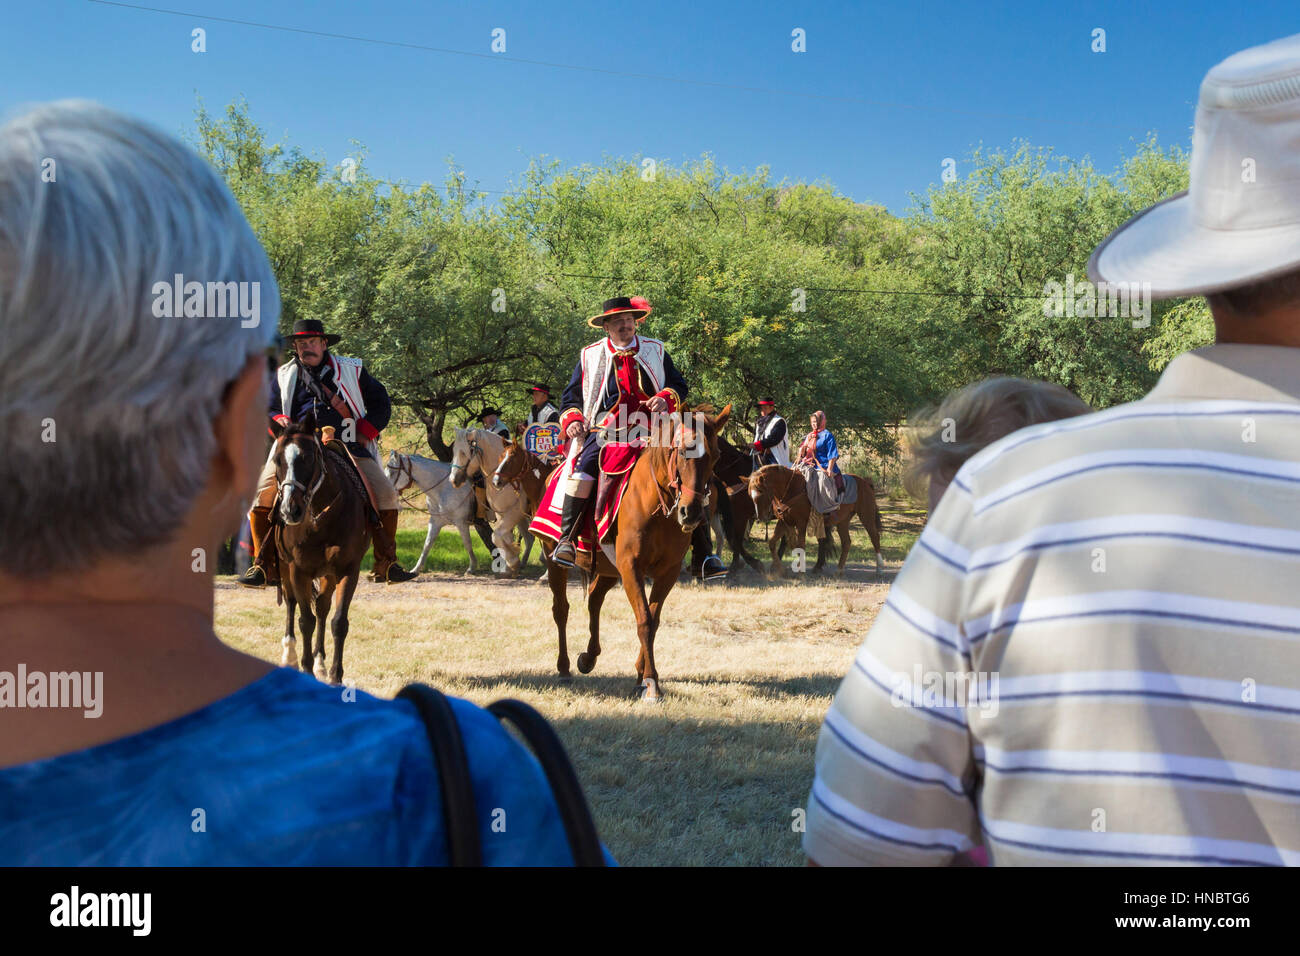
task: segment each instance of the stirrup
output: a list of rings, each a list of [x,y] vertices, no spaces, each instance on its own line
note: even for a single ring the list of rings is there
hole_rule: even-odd
[[[267,576],[263,568],[256,564],[253,564],[241,575],[236,579],[236,583],[244,587],[255,589],[261,589],[268,586]]]
[[[702,580],[706,581],[722,577],[726,577],[729,572],[727,567],[723,564],[720,558],[716,555],[711,554],[705,557],[704,561],[702,562],[701,573]]]
[[[569,568],[576,567],[576,548],[571,541],[564,539],[560,540],[552,551],[549,560],[553,563],[559,566]],[[562,558],[557,557],[561,550],[566,548],[573,555],[572,559]]]

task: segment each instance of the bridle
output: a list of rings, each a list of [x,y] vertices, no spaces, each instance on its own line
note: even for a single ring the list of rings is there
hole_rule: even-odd
[[[417,484],[413,476],[410,456],[394,451],[391,456],[398,463],[393,468],[396,474],[405,477],[405,483],[398,486],[394,477],[389,479],[393,481],[395,491],[400,494],[404,490]]]
[[[466,441],[470,449],[469,459],[465,465],[461,465],[454,462],[451,466],[451,477],[458,468],[462,471],[469,477],[468,470],[469,464],[473,462],[475,458],[483,459],[483,450],[479,445],[476,437],[472,438],[467,437]],[[482,464],[480,460],[480,473],[482,470]]]
[[[492,475],[493,479],[500,478],[504,483],[512,486],[517,492],[521,492],[521,483],[523,474],[529,463],[530,451],[517,445],[513,447],[519,450],[513,453],[520,461],[517,472],[512,475],[506,475],[501,472],[512,456],[512,451],[508,448]]]
[[[422,495],[428,495],[443,482],[450,478],[450,471],[444,475],[426,489],[413,476],[413,464],[411,456],[394,450],[390,455],[390,462],[395,460],[397,464],[386,465],[386,470],[391,468],[398,476],[405,476],[406,482],[398,488],[394,478],[395,488],[402,503],[415,510],[428,514],[430,510],[413,503]],[[413,487],[419,490],[404,497],[401,493],[405,490]]]
[[[668,473],[671,477],[666,488],[657,475],[655,483],[662,511],[666,517],[671,517],[673,511],[680,507],[683,500],[688,494],[692,496],[701,495],[694,489],[683,489],[681,476],[679,471],[682,445],[674,439],[668,459]],[[711,502],[712,485],[710,481],[702,495],[702,507],[707,508]],[[670,507],[665,495],[665,491],[675,496]],[[680,436],[684,430],[679,424],[675,429]]]
[[[286,475],[285,479],[279,483],[277,494],[277,506],[283,497],[286,489],[296,489],[303,493],[308,517],[314,523],[341,497],[342,491],[319,512],[312,512],[312,502],[315,494],[323,484],[327,471],[325,463],[325,449],[318,436],[313,435],[312,439],[316,452],[317,462],[313,473],[319,472],[310,487],[297,480]],[[297,446],[296,441],[287,443]]]

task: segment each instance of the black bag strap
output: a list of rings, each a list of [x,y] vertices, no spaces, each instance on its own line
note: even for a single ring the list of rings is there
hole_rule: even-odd
[[[488,706],[487,710],[499,719],[510,721],[530,745],[539,761],[554,794],[576,867],[604,867],[606,863],[593,818],[573,766],[558,735],[545,718],[531,706],[515,699],[503,699]]]
[[[460,731],[449,702],[442,693],[426,685],[414,683],[403,688],[396,697],[413,701],[423,720],[439,770],[451,866],[482,866],[482,858],[477,816],[468,761]],[[605,866],[605,859],[593,818],[574,769],[561,740],[546,719],[532,707],[518,700],[505,699],[492,704],[486,709],[499,720],[507,720],[515,726],[535,753],[554,795],[574,861],[576,866]]]
[[[436,761],[443,802],[445,827],[449,848],[450,865],[458,867],[475,867],[483,865],[478,820],[467,756],[457,722],[449,701],[441,692],[424,684],[413,683],[406,686],[398,693],[397,698],[412,701],[421,717]]]

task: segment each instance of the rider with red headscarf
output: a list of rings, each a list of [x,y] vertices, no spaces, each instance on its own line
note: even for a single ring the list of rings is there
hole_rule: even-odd
[[[845,488],[844,478],[838,467],[839,452],[834,436],[826,426],[826,417],[824,411],[819,410],[810,415],[810,424],[812,429],[801,443],[797,458],[797,463],[814,465],[833,474],[837,493],[842,495]]]

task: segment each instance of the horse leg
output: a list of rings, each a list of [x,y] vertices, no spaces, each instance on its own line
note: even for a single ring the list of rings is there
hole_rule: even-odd
[[[359,566],[340,580],[341,586],[334,615],[331,621],[331,631],[333,638],[333,652],[329,676],[331,684],[342,684],[343,674],[342,661],[345,641],[349,630],[348,613],[360,574]]]
[[[535,540],[528,528],[530,521],[527,515],[523,515],[517,526],[520,532],[521,541],[524,546],[523,554],[520,563],[521,567],[527,564],[534,546]]]
[[[668,594],[676,584],[676,577],[668,571],[654,575],[653,583],[647,606],[649,621],[649,629],[648,636],[643,646],[640,673],[642,679],[641,684],[644,689],[643,700],[651,702],[661,702],[663,697],[654,660],[654,644],[660,622],[662,608]]]
[[[881,552],[881,531],[882,525],[879,510],[873,494],[863,495],[860,501],[865,500],[865,509],[861,503],[858,511],[859,519],[867,531],[875,553],[876,565],[876,574],[879,579],[883,571],[883,562]]]
[[[518,573],[519,563],[518,552],[511,538],[511,533],[513,529],[513,523],[501,521],[493,532],[493,540],[501,554],[505,555],[507,568],[507,576],[513,577]]]
[[[296,665],[296,641],[294,629],[294,620],[297,601],[289,581],[285,580],[284,592],[286,611],[286,617],[285,634],[282,640],[282,657],[281,666],[286,667]]]
[[[295,580],[295,587],[299,594],[299,632],[302,638],[303,646],[301,660],[301,669],[306,673],[313,673],[313,643],[315,628],[315,617],[313,613],[313,600],[310,593],[310,579],[306,589],[297,589],[298,580]],[[295,572],[295,579],[299,576]]]
[[[643,701],[658,702],[662,699],[653,662],[652,647],[654,624],[645,590],[643,576],[632,558],[620,563],[619,570],[622,583],[636,618],[640,649],[636,663],[637,677],[637,692]],[[676,577],[672,568],[660,569],[659,579]],[[655,587],[659,586],[661,580],[656,580]]]
[[[824,532],[825,536],[817,539],[818,543],[818,557],[812,572],[814,574],[822,574],[830,546],[830,542],[829,533]]]
[[[469,566],[464,574],[475,574],[478,570],[477,559],[472,545],[472,541],[469,530],[469,524],[468,517],[456,523],[456,525],[461,537],[463,545],[468,555],[469,561]]]
[[[324,636],[329,613],[331,600],[337,582],[331,578],[325,578],[321,589],[314,602],[315,624],[315,637],[314,670],[318,679],[324,680],[326,676],[324,660]]]
[[[568,577],[568,570],[547,560],[546,564],[548,581],[552,594],[552,611],[558,634],[558,646],[557,669],[563,682],[571,679],[570,662],[567,650],[567,638],[566,633],[569,604],[566,593]]]
[[[841,578],[844,575],[851,542],[849,526],[849,521],[847,520],[837,526],[837,530],[840,547],[840,553],[838,565],[838,574]]]
[[[424,569],[427,558],[433,544],[436,540],[444,522],[440,516],[436,516],[432,513],[433,503],[429,501],[431,512],[427,528],[426,538],[419,558],[412,570],[416,573],[420,572]]]
[[[586,651],[578,655],[577,662],[579,671],[584,674],[591,673],[601,650],[599,640],[599,622],[600,614],[606,594],[617,582],[616,578],[593,574],[587,595],[587,606],[589,617],[589,641]]]
[[[784,543],[785,539],[783,531],[784,525],[778,522],[775,531],[769,540],[768,544],[770,556],[770,567],[768,571],[769,576],[782,577],[781,557],[779,555],[779,549]]]

